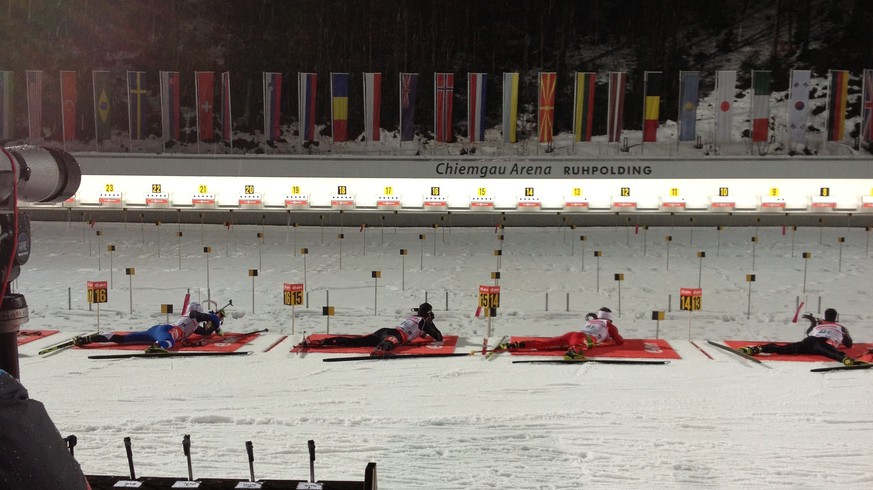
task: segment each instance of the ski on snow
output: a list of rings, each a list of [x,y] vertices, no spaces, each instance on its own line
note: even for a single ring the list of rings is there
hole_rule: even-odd
[[[89,359],[114,359],[137,358],[151,358],[200,357],[229,356],[250,355],[253,351],[235,351],[231,352],[172,352],[152,353],[134,352],[122,354],[117,354],[95,355],[88,356]]]
[[[489,360],[493,358],[497,355],[501,353],[506,351],[508,349],[500,349],[500,346],[507,342],[510,336],[504,335],[497,343],[494,349],[489,352],[485,355],[485,360]]]
[[[642,365],[662,365],[669,364],[670,361],[666,360],[642,360],[620,359],[593,359],[588,358],[579,360],[569,359],[550,359],[528,360],[523,360],[511,361],[514,363],[534,363],[541,364],[545,363],[564,364],[583,364],[587,363],[606,364]]]
[[[707,343],[713,346],[734,354],[761,365],[770,368],[765,364],[763,364],[761,360],[755,357],[725,345],[709,340],[707,340]]]
[[[812,372],[825,372],[847,370],[858,370],[869,369],[873,368],[873,363],[869,364],[865,364],[855,365],[845,366],[847,365],[824,367],[820,368],[816,368],[809,370]]]
[[[475,352],[471,353],[445,353],[423,354],[397,354],[375,355],[344,357],[327,358],[323,359],[323,362],[335,362],[358,361],[398,360],[402,359],[425,358],[464,357],[474,355]]]
[[[43,356],[53,354],[59,351],[67,349],[74,346],[74,340],[79,336],[77,335],[66,340],[43,349],[39,351],[38,350],[38,354]],[[89,335],[88,333],[82,337]]]

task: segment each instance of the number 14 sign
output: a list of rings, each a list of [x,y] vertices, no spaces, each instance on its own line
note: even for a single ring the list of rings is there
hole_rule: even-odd
[[[702,306],[702,288],[680,288],[680,310],[686,310],[693,311],[700,310]]]

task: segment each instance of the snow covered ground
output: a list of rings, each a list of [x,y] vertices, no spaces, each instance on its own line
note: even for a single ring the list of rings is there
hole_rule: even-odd
[[[143,227],[138,223],[33,223],[33,252],[14,288],[27,296],[31,316],[24,329],[61,329],[62,333],[20,347],[21,379],[33,398],[43,401],[61,433],[77,435],[76,455],[87,474],[128,474],[123,438],[131,437],[138,476],[187,476],[181,437],[191,434],[194,477],[249,477],[244,441],[254,442],[256,477],[268,479],[308,478],[307,439],[316,440],[318,479],[362,479],[367,462],[378,463],[380,488],[488,489],[653,488],[870,488],[873,483],[873,409],[872,370],[813,374],[808,369],[835,363],[769,362],[764,367],[706,346],[704,339],[798,340],[805,325],[790,323],[798,298],[813,312],[834,306],[858,342],[873,342],[873,314],[867,301],[873,262],[868,255],[869,232],[862,228],[744,228],[623,228],[586,228],[581,215],[575,228],[505,228],[502,243],[493,228],[447,229],[234,227],[189,224]],[[442,333],[460,336],[458,351],[478,349],[487,333],[488,320],[474,316],[479,284],[493,284],[493,271],[501,271],[501,308],[492,322],[493,335],[557,335],[578,327],[585,313],[606,305],[621,315],[615,320],[625,338],[655,338],[652,310],[669,310],[658,331],[683,358],[664,366],[584,365],[580,366],[512,364],[508,354],[486,362],[479,356],[385,362],[322,363],[323,355],[298,356],[289,352],[304,332],[326,332],[325,299],[337,309],[329,324],[330,333],[365,333],[391,324],[428,297]],[[180,305],[186,291],[205,301],[208,280],[215,302],[235,302],[224,328],[234,331],[271,330],[246,347],[251,356],[221,358],[99,361],[86,359],[89,352],[71,349],[42,359],[36,351],[56,341],[95,329],[99,318],[86,302],[85,282],[111,279],[108,303],[100,306],[100,329],[135,330],[165,321],[160,304]],[[309,307],[298,308],[292,336],[291,308],[282,304],[282,284],[302,282],[306,276]],[[678,310],[679,287],[698,287],[703,287],[703,310],[692,315]],[[263,352],[284,335],[291,336],[269,352]],[[208,269],[202,246],[212,246]],[[745,274],[757,274],[750,293]],[[118,247],[111,257],[104,251],[110,243]],[[689,336],[708,353],[711,359],[689,342]],[[376,269],[383,275],[376,283],[370,273]],[[307,246],[306,258],[294,251]]]

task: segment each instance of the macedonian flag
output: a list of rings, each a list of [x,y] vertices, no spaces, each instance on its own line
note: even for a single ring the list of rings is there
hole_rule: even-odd
[[[539,75],[539,98],[538,123],[539,143],[550,143],[553,141],[554,119],[554,110],[556,83],[556,72],[541,72]]]

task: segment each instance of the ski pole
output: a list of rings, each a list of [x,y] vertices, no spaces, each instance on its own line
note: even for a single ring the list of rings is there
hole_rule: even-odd
[[[69,451],[72,457],[74,454],[74,447],[76,446],[77,442],[77,438],[76,436],[71,434],[65,438],[64,439],[67,444]]]
[[[315,450],[315,445],[314,440],[309,440],[308,445],[310,456],[310,480],[313,484],[315,481],[314,472]]]
[[[131,441],[130,437],[125,437],[123,441],[124,441],[125,448],[129,465],[130,473],[130,480],[136,480],[135,472],[134,467],[132,455]]]
[[[255,477],[253,465],[254,458],[253,455],[253,446],[251,441],[246,441],[245,443],[247,452],[250,472],[250,481],[255,482]]]
[[[185,456],[187,460],[188,474],[189,481],[193,481],[193,476],[191,460],[190,449],[190,435],[186,434],[183,438],[183,451]]]

